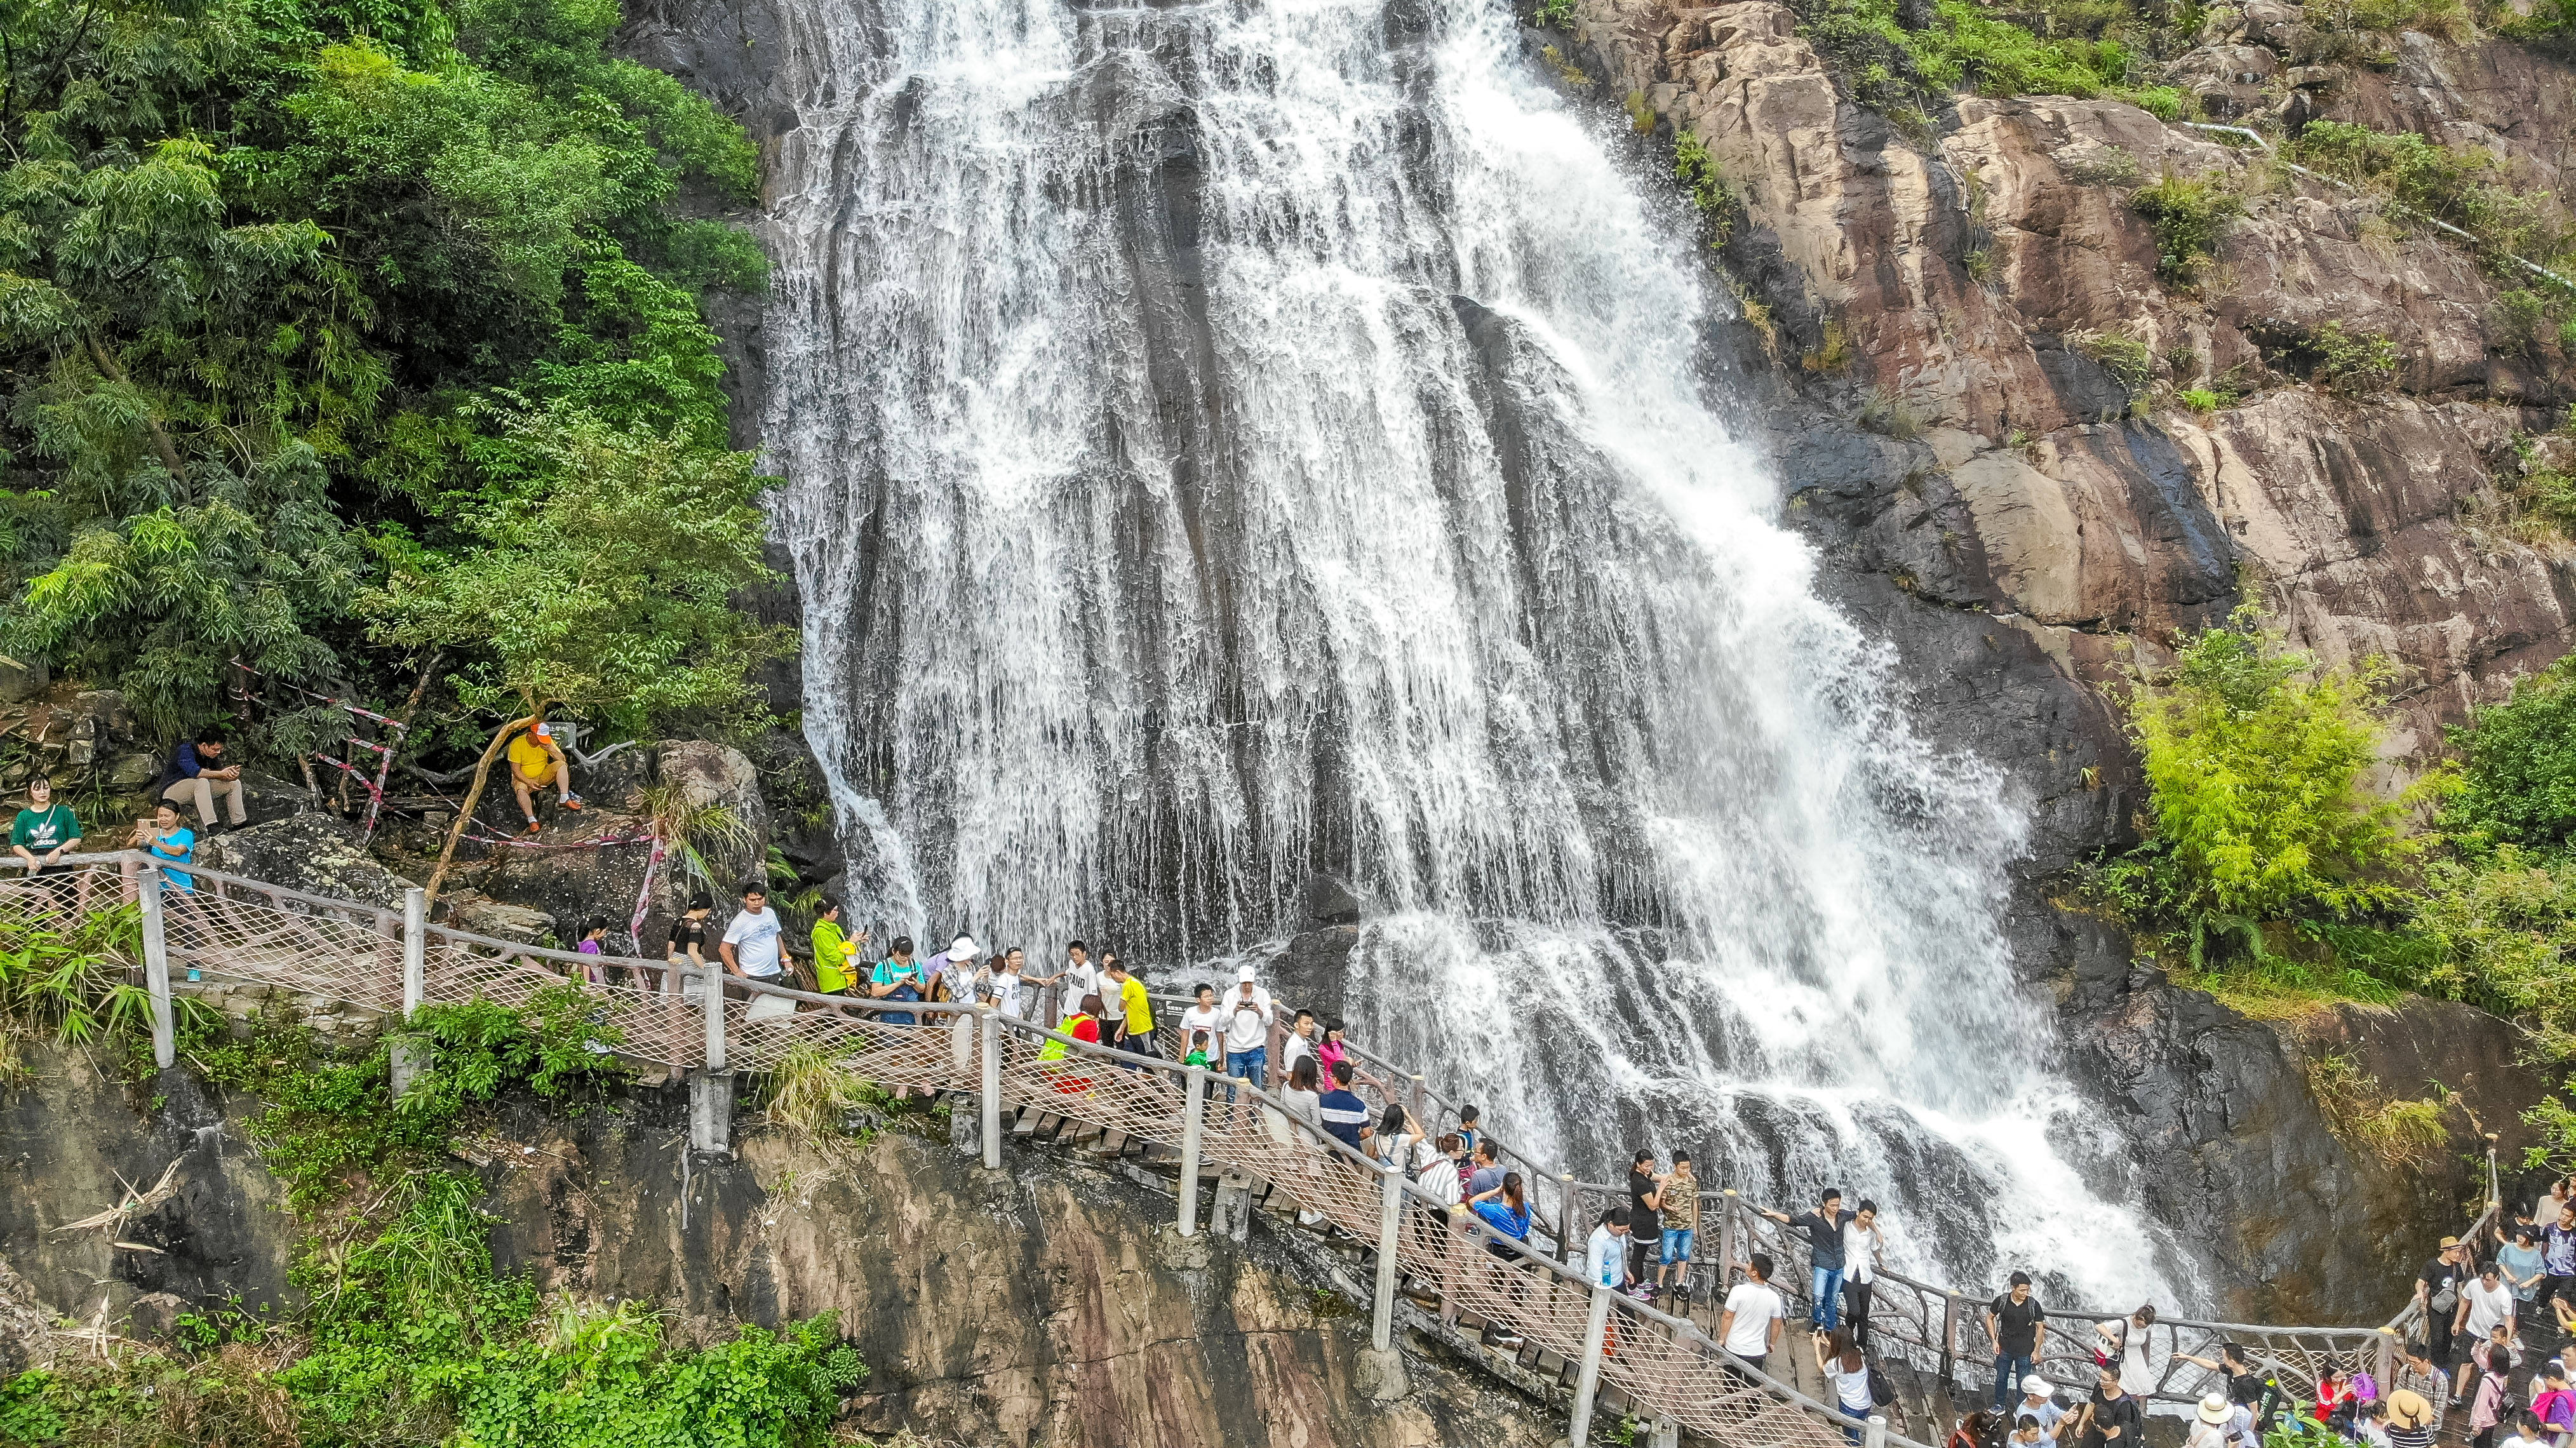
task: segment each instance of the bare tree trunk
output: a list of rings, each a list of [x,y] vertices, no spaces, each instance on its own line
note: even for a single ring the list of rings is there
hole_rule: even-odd
[[[468,826],[487,782],[491,764],[501,751],[505,742],[514,732],[534,725],[543,717],[541,710],[506,724],[496,731],[479,760],[468,793],[447,837],[437,866],[426,888],[427,902],[434,905],[461,837]]]
[[[184,467],[172,443],[158,420],[147,415],[143,422],[156,453],[175,484],[185,482]],[[127,376],[96,335],[92,332],[84,338],[93,361],[111,381],[121,384],[129,382]]]

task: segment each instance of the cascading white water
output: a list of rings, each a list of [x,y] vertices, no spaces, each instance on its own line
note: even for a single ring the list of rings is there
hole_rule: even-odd
[[[1634,1141],[1699,1144],[1710,1173],[1772,1195],[1834,1179],[1888,1201],[1903,1255],[1973,1283],[2003,1260],[2052,1269],[2093,1298],[2127,1299],[2172,1275],[2122,1201],[2117,1152],[2046,1070],[2047,1024],[2019,995],[1993,919],[2020,827],[1989,770],[1927,751],[1892,709],[1883,655],[1814,595],[1810,549],[1776,524],[1776,486],[1709,408],[1694,368],[1708,304],[1689,249],[1526,63],[1501,0],[1259,0],[1143,7],[1028,0],[808,0],[794,15],[800,122],[777,158],[768,435],[806,615],[807,731],[834,782],[860,912],[935,937],[957,927],[1049,957],[1068,935],[1114,926],[1173,960],[1238,951],[1286,933],[1311,873],[1341,874],[1384,907],[1352,960],[1355,1032],[1490,1095],[1489,1120],[1602,1172]]]

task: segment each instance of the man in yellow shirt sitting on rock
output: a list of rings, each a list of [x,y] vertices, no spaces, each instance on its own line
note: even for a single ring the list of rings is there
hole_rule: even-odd
[[[534,834],[540,831],[534,799],[535,792],[551,784],[557,788],[561,807],[578,812],[584,804],[572,791],[569,782],[569,764],[549,725],[541,720],[525,731],[514,734],[505,745],[512,785],[526,822],[524,833]]]

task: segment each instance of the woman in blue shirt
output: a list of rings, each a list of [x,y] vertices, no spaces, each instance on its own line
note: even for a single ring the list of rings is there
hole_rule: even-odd
[[[2530,1304],[2535,1300],[2537,1287],[2545,1275],[2542,1251],[2536,1242],[2536,1233],[2533,1227],[2524,1225],[2515,1227],[2510,1242],[2501,1226],[2495,1232],[2500,1245],[2496,1253],[2496,1260],[2502,1275],[2519,1303]]]
[[[182,825],[175,807],[165,801],[157,807],[152,825],[137,832],[133,843],[144,848],[156,859],[183,864],[193,863],[194,833]],[[193,894],[193,875],[166,865],[160,870],[166,887]]]
[[[1514,1244],[1525,1243],[1530,1226],[1531,1217],[1520,1172],[1506,1172],[1498,1186],[1471,1199],[1469,1206],[1485,1224]],[[1489,1252],[1507,1259],[1518,1254],[1513,1247],[1497,1242],[1488,1244]]]

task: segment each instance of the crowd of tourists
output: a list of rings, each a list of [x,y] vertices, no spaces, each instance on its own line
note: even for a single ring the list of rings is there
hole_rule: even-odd
[[[2294,1392],[2238,1343],[2222,1343],[2215,1360],[2176,1350],[2169,1333],[2159,1351],[2153,1306],[2084,1328],[2097,1380],[2082,1403],[2068,1407],[2038,1365],[2050,1319],[2026,1273],[2018,1273],[1981,1314],[1994,1365],[1990,1405],[1961,1421],[1949,1448],[2094,1448],[2139,1441],[2142,1401],[2161,1390],[2175,1362],[2210,1371],[2225,1385],[2198,1401],[2185,1437],[2186,1448],[2260,1448],[2281,1433],[2379,1448],[2432,1448],[2437,1442],[2466,1442],[2476,1448],[2569,1448],[2576,1434],[2576,1180],[2553,1181],[2528,1214],[2502,1212],[2484,1244],[2448,1237],[2414,1282],[2413,1331],[2396,1346],[2382,1383],[2372,1361],[2330,1358],[2321,1366],[2313,1392]]]
[[[2385,1384],[2361,1361],[2326,1363],[2313,1394],[2293,1394],[2238,1343],[2222,1343],[2214,1360],[2178,1351],[2169,1329],[2159,1351],[2154,1307],[2082,1326],[2083,1351],[2042,1352],[2054,1324],[2029,1273],[2017,1271],[1979,1315],[1994,1374],[1988,1405],[1960,1419],[1947,1448],[2137,1448],[2144,1435],[2143,1408],[2180,1361],[2208,1371],[2225,1385],[2196,1404],[2184,1448],[2256,1448],[2289,1424],[2370,1448],[2431,1448],[2447,1434],[2481,1448],[2576,1448],[2576,1179],[2554,1181],[2528,1214],[2504,1213],[2486,1243],[2448,1239],[2415,1281],[2418,1331],[2399,1348]],[[752,882],[720,931],[712,898],[696,898],[667,931],[660,979],[626,983],[696,996],[716,964],[726,977],[877,1003],[880,1022],[913,1025],[908,1005],[977,1004],[1113,1051],[1156,1057],[1156,1010],[1144,984],[1109,946],[1073,940],[1053,967],[1034,967],[1018,945],[985,955],[967,933],[924,955],[907,935],[876,951],[833,899],[820,900],[800,947],[763,885]],[[1403,1170],[1444,1216],[1488,1228],[1487,1254],[1504,1267],[1534,1262],[1532,1184],[1506,1166],[1471,1105],[1443,1125],[1419,1120],[1392,1096],[1375,1112],[1355,1090],[1362,1069],[1338,1022],[1279,1007],[1247,963],[1228,987],[1198,983],[1175,1032],[1183,1062],[1268,1091],[1290,1113],[1374,1164]],[[1809,1349],[1818,1380],[1858,1442],[1861,1422],[1897,1399],[1871,1349],[1873,1295],[1887,1245],[1876,1204],[1828,1187],[1811,1209],[1759,1212],[1806,1246]],[[1580,1270],[1603,1287],[1689,1315],[1702,1186],[1689,1153],[1635,1151],[1624,1196],[1593,1219]],[[154,817],[137,823],[130,843],[159,859],[165,886],[186,893],[199,834],[181,812],[192,805],[203,834],[219,830],[218,801],[239,827],[246,795],[221,733],[209,728],[180,743],[163,771]],[[1773,1362],[1791,1314],[1771,1253],[1749,1251],[1713,1314],[1715,1338],[1750,1370],[1788,1379],[1794,1364]],[[84,842],[80,820],[40,776],[11,824],[9,852],[32,876],[59,864]],[[521,806],[534,827],[534,791],[552,785],[576,809],[562,755],[541,727],[510,759]],[[610,921],[585,921],[577,948],[590,982],[609,985],[616,970],[605,954]],[[2058,1384],[2040,1371],[2044,1355],[2056,1370],[2090,1356],[2092,1381]],[[794,998],[756,992],[750,1016],[798,1010]]]

